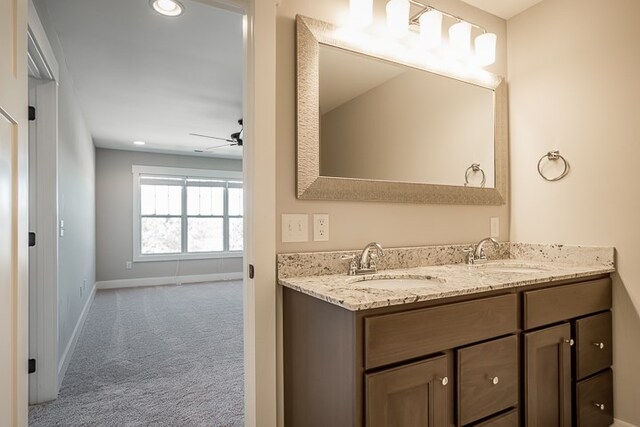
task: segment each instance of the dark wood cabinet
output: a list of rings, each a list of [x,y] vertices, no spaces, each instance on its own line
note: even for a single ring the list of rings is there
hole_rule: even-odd
[[[358,311],[351,311],[285,287],[283,297],[285,426],[290,427],[410,427],[414,426],[535,427],[608,427],[612,418],[613,393],[611,383],[611,282],[605,275],[492,292]]]
[[[447,427],[452,404],[448,390],[451,386],[449,382],[448,364],[446,354],[419,362],[366,375],[366,426],[371,427]]]
[[[570,427],[572,422],[572,417],[571,346],[573,341],[571,337],[571,327],[569,322],[562,325],[524,334],[525,347],[524,352],[525,416],[525,426],[530,427],[549,427],[553,426]]]

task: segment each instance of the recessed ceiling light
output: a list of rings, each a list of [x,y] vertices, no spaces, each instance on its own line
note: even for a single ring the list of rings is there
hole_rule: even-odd
[[[181,15],[184,11],[184,8],[182,4],[176,0],[151,0],[150,4],[155,11],[163,15],[173,17]]]
[[[146,144],[146,142],[144,141],[133,141],[133,144],[141,146]]]

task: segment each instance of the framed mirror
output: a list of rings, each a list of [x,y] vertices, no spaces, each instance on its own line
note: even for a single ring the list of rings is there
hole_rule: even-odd
[[[508,172],[508,128],[506,84],[501,77],[488,73],[456,75],[391,50],[387,52],[351,37],[347,37],[341,29],[324,22],[297,16],[297,197],[302,199],[381,201],[415,203],[468,204],[498,205],[506,203]]]

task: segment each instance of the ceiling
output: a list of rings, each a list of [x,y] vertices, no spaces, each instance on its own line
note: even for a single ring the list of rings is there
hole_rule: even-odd
[[[543,0],[462,0],[464,2],[486,11],[492,14],[507,20],[529,8],[542,1]]]
[[[51,22],[60,39],[79,103],[97,147],[226,157],[242,157],[242,147],[223,147],[201,155],[193,151],[224,144],[224,141],[193,136],[188,133],[198,133],[228,138],[231,133],[239,131],[238,119],[242,116],[242,77],[243,73],[242,18],[240,14],[216,8],[192,1],[184,0],[185,14],[175,18],[161,16],[152,10],[148,0],[36,0],[37,5],[46,7]],[[133,145],[133,140],[143,140],[147,144],[141,147]]]

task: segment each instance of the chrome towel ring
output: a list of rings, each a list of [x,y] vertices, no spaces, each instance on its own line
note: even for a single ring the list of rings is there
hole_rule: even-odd
[[[565,177],[569,172],[570,166],[567,160],[560,154],[559,150],[552,150],[546,154],[541,157],[538,163],[537,168],[539,173],[541,177],[547,181],[553,182],[558,181]],[[564,168],[562,173],[556,177],[550,178],[544,175],[541,167],[542,163],[545,158],[550,161],[556,161],[560,160],[564,163]]]
[[[479,163],[474,163],[466,170],[465,175],[465,183],[464,185],[465,187],[469,185],[469,179],[471,172],[476,173],[480,172],[482,176],[482,181],[481,179],[480,187],[484,189],[486,181],[486,177],[485,173],[482,168],[481,168]]]

